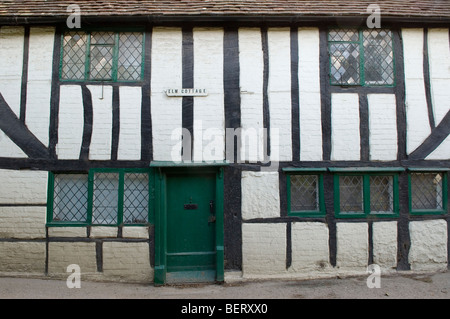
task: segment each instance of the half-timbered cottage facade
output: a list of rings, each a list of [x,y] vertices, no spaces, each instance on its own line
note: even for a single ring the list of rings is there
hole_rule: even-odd
[[[450,87],[450,2],[443,0],[387,1],[218,1],[44,1],[0,1],[0,273],[21,274],[66,278],[77,264],[84,279],[150,282],[223,281],[228,278],[315,277],[366,273],[368,265],[377,264],[384,272],[447,270],[449,253]]]

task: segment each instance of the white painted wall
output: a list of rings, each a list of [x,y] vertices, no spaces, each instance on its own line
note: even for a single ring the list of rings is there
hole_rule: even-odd
[[[365,271],[368,263],[368,224],[364,222],[358,223],[339,222],[336,226],[337,236],[337,267],[343,270],[350,270]]]
[[[428,271],[447,270],[447,241],[448,236],[447,229],[447,222],[442,219],[440,220],[416,221],[410,222],[409,227],[411,241],[411,245],[409,253],[409,261],[412,270],[423,271]]]
[[[142,89],[139,87],[120,87],[119,95],[120,97],[120,128],[118,150],[118,160],[140,160],[141,156],[141,120],[142,98]]]
[[[82,91],[80,85],[69,85],[67,86],[61,86],[60,91],[59,121],[58,126],[58,143],[56,149],[58,159],[65,160],[71,160],[79,159],[82,143],[84,124],[84,110],[82,96]]]
[[[258,218],[280,217],[280,213],[279,177],[278,172],[260,172],[242,171],[242,216],[243,220]]]
[[[225,126],[224,103],[223,80],[223,43],[224,31],[220,28],[193,28],[194,55],[194,87],[207,89],[208,93],[208,97],[194,97],[194,152],[193,157],[195,161],[225,160]]]
[[[181,146],[182,110],[182,98],[168,98],[164,92],[168,88],[182,88],[182,33],[180,28],[153,28],[152,37],[152,54],[151,99],[152,119],[154,160],[181,161]]]
[[[300,131],[300,159],[304,161],[322,161],[322,133],[321,110],[321,103],[319,47],[319,30],[316,28],[300,28],[298,31],[299,69],[299,85]]]
[[[18,118],[20,117],[21,88],[23,65],[24,37],[24,27],[4,26],[0,28],[0,68],[1,72],[0,81],[0,93],[8,105]],[[27,158],[26,154],[0,130],[0,157],[23,158]]]
[[[290,52],[290,28],[269,28],[267,33],[268,39],[269,65],[269,72],[268,95],[269,103],[270,125],[271,161],[292,161],[291,108],[291,75]]]
[[[429,58],[430,78],[432,98],[433,108],[436,126],[438,125],[443,118],[450,110],[450,61],[449,38],[449,29],[434,29],[432,28],[428,30],[428,52]]]
[[[298,223],[292,223],[291,229],[292,255],[292,259],[290,271],[301,272],[306,273],[310,271],[323,271],[327,270],[331,267],[329,259],[329,232],[327,224],[316,222],[302,222]]]
[[[388,161],[397,159],[398,144],[397,135],[397,124],[396,99],[394,94],[368,94],[369,126],[370,160]]]
[[[26,171],[8,170],[0,169],[0,180],[2,181],[0,184],[0,204],[13,204],[17,205],[24,204],[47,204],[47,183],[48,173],[40,171]]]
[[[28,76],[26,115],[26,124],[30,130],[44,145],[48,145],[49,139],[50,106],[51,94],[54,39],[55,27],[32,27],[30,30],[29,53]]]
[[[360,133],[359,102],[358,94],[350,93],[333,93],[331,98],[332,122],[332,143],[331,160],[360,160]]]
[[[282,223],[268,224],[270,223],[260,224],[242,224],[242,265],[244,277],[248,277],[262,275],[278,275],[286,272],[286,225]]]
[[[402,29],[403,45],[404,57],[405,80],[407,131],[407,154],[412,153],[417,147],[421,145],[431,132],[428,116],[427,106],[424,82],[423,65],[423,29]]]
[[[448,137],[427,157],[425,158],[428,160],[446,160],[450,159],[450,137]]]
[[[386,222],[373,222],[373,262],[381,267],[382,269],[389,270],[395,269],[397,265],[397,251],[398,247],[397,238],[397,221],[390,221]]]
[[[264,142],[263,137],[260,131],[264,126],[263,119],[263,72],[264,68],[263,61],[263,55],[261,37],[261,32],[259,28],[239,28],[239,51],[240,73],[241,99],[241,126],[243,131],[248,133],[246,139],[243,135],[242,142],[242,147],[240,153],[241,160],[248,160],[252,162],[262,161],[264,158]]]
[[[4,26],[0,28],[0,68],[1,72],[0,83],[0,92],[14,113],[19,117],[20,113],[21,84],[22,80],[23,62],[24,36],[24,27],[19,27]]]
[[[89,156],[89,160],[107,160],[111,159],[112,133],[112,86],[107,86],[91,85],[87,87],[91,91],[93,108],[93,124],[91,142]]]

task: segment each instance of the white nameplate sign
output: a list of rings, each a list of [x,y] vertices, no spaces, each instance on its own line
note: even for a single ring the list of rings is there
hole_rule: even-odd
[[[177,89],[170,88],[172,89],[167,89],[165,92],[168,97],[203,97],[208,95],[207,91],[206,89],[202,89],[192,88],[193,89],[185,88],[175,88]]]

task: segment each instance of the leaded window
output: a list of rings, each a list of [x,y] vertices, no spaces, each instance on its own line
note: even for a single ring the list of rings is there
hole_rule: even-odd
[[[330,80],[332,85],[342,85],[349,86],[353,85],[368,86],[391,86],[395,84],[394,67],[394,58],[392,34],[391,30],[379,29],[369,29],[365,30],[351,29],[333,29],[329,31],[328,37],[330,60]]]
[[[109,226],[130,225],[143,225],[148,224],[150,219],[151,203],[150,196],[151,190],[150,186],[151,174],[148,170],[142,169],[93,169],[89,173],[79,174],[70,174],[64,173],[58,174],[50,173],[48,189],[49,194],[47,220],[48,226],[70,226],[105,225]]]
[[[122,32],[104,31],[69,31],[63,34],[62,45],[61,70],[61,80],[76,81],[107,81],[111,82],[124,81],[141,81],[143,77],[144,36],[143,32],[137,31]]]
[[[372,215],[383,217],[393,217],[398,216],[399,210],[398,187],[398,174],[381,172],[380,173],[366,172],[360,173],[340,173],[335,175],[334,182],[335,211],[337,217],[364,217]]]
[[[53,185],[51,191],[52,196],[48,196],[54,200],[49,203],[52,212],[51,219],[52,221],[68,223],[84,223],[87,221],[88,201],[88,179],[87,174],[58,174],[51,180]]]
[[[412,214],[445,214],[447,210],[447,172],[419,171],[416,172],[412,172],[409,176],[410,188],[410,210]]]
[[[324,190],[323,187],[323,174],[321,169],[313,170],[315,169],[298,170],[294,169],[290,170],[284,170],[287,174],[288,200],[288,215],[292,216],[307,217],[321,217],[325,216]]]

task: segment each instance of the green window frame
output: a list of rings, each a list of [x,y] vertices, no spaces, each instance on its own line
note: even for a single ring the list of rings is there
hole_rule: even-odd
[[[356,218],[379,217],[393,218],[399,216],[399,172],[403,170],[402,168],[362,169],[330,168],[330,171],[334,172],[334,204],[335,216],[338,218]]]
[[[47,226],[54,227],[99,226],[145,226],[153,223],[154,209],[154,175],[152,170],[148,169],[93,169],[86,173],[59,173],[49,172],[47,212]]]
[[[101,82],[140,82],[144,80],[145,32],[141,29],[131,29],[119,30],[104,28],[106,29],[82,30],[67,30],[62,34],[61,41],[60,76],[61,81],[69,81],[82,82],[86,81]]]
[[[386,29],[351,29],[333,28],[328,30],[328,43],[330,70],[330,84],[334,86],[376,86],[391,87],[395,86],[395,59],[392,30]]]
[[[448,169],[430,168],[409,168],[408,180],[409,202],[409,210],[411,215],[440,215],[447,214],[448,210]]]
[[[303,217],[325,217],[326,213],[325,209],[323,173],[327,172],[325,168],[310,169],[294,168],[286,168],[282,170],[286,173],[287,185],[287,198],[288,216]]]

